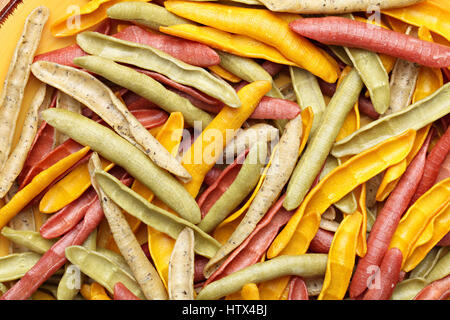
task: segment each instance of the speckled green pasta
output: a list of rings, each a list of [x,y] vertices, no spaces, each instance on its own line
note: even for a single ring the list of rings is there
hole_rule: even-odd
[[[179,234],[172,251],[169,262],[168,281],[168,292],[170,300],[194,300],[194,259],[195,255],[194,250],[194,234],[193,230],[186,226]]]
[[[42,31],[50,15],[50,10],[44,6],[39,6],[29,13],[25,20],[22,32],[9,62],[9,67],[2,84],[2,89],[0,95],[0,170],[2,170],[6,160],[8,157],[12,146],[16,125],[20,112],[25,90],[30,74],[30,69],[35,53],[38,48],[41,39]],[[3,55],[6,61],[5,53]],[[20,24],[16,26],[20,28]]]
[[[190,65],[162,51],[152,47],[124,40],[94,32],[83,32],[77,36],[77,44],[85,51],[90,54],[99,56],[119,62],[131,64],[146,69],[160,73],[177,82],[183,84],[193,87],[223,102],[230,107],[240,107],[241,103],[235,90],[225,81],[213,75],[204,69],[199,67]]]
[[[214,256],[208,262],[205,266],[203,272],[207,278],[218,268],[231,252],[235,249],[248,237],[276,200],[290,177],[298,157],[298,152],[302,135],[302,120],[301,115],[299,115],[288,122],[284,132],[275,148],[273,152],[271,163],[267,170],[266,176],[243,218],[224,244],[220,248]]]
[[[419,73],[420,67],[418,64],[408,61],[401,59],[397,59],[392,71],[390,79],[390,89],[391,93],[390,100],[390,105],[385,114],[389,114],[397,112],[409,106],[410,104],[415,90],[417,78]]]
[[[81,114],[82,112],[82,104],[78,101],[69,95],[64,93],[64,92],[58,90],[56,94],[56,108],[60,108],[64,109]],[[70,138],[66,136],[57,131],[55,133],[55,144],[56,146],[61,144]]]
[[[247,128],[238,130],[236,136],[228,143],[223,151],[224,158],[230,161],[225,163],[230,163],[234,160],[235,156],[246,150],[247,148],[251,148],[256,142],[260,141],[264,141],[274,143],[279,139],[279,130],[273,126],[262,122],[253,125]]]
[[[181,216],[195,223],[199,222],[201,217],[201,213],[197,204],[193,198],[186,190],[179,181],[167,172],[154,164],[145,154],[110,129],[88,118],[76,113],[61,109],[51,108],[41,113],[42,118],[56,129],[62,132],[81,144],[87,146],[96,151],[103,157],[116,164],[122,167],[131,175],[151,190],[162,201],[174,210]]]
[[[257,184],[264,165],[267,154],[267,143],[263,141],[255,144],[250,150],[238,174],[233,182],[217,201],[215,202],[206,215],[198,225],[199,228],[208,233],[214,229],[219,224],[247,197]]]
[[[260,1],[256,0],[224,0],[221,2],[228,2],[227,5],[233,5],[233,3],[236,5],[242,4],[251,5],[258,5],[262,6],[263,5]],[[190,0],[193,1],[201,2],[210,1],[220,1],[218,0]]]
[[[259,64],[253,59],[239,56],[222,51],[216,50],[220,58],[220,66],[240,78],[248,82],[252,82],[260,80],[266,80],[272,82],[272,88],[267,94],[267,96],[278,98],[283,98],[283,96],[279,89],[274,85],[273,80],[270,74]]]
[[[17,230],[4,226],[1,231],[2,236],[15,243],[19,245],[27,248],[36,253],[43,254],[50,249],[52,245],[57,241],[55,240],[46,239],[41,236],[39,232],[28,230]]]
[[[353,68],[344,79],[331,99],[323,115],[323,119],[299,160],[290,179],[287,189],[286,197],[282,205],[288,210],[293,210],[299,206],[312,184],[315,178],[320,171],[346,118],[347,114],[351,110],[358,99],[363,83],[357,71]]]
[[[374,146],[380,142],[391,137],[395,136],[408,129],[418,130],[430,123],[444,116],[450,112],[450,83],[447,83],[436,91],[431,95],[394,114],[391,114],[367,124],[341,140],[335,143],[331,151],[332,155],[336,157],[340,157],[357,154]]]
[[[156,138],[152,136],[138,120],[134,116],[120,99],[115,95],[111,89],[95,77],[84,71],[72,67],[60,65],[56,63],[45,61],[37,61],[32,66],[32,72],[38,79],[60,90],[78,100],[98,115],[112,128],[122,137],[145,153],[155,164],[188,181],[191,177],[187,171],[159,142]]]
[[[190,101],[167,89],[157,81],[152,78],[133,69],[119,64],[111,60],[95,56],[86,56],[73,59],[74,63],[111,81],[130,90],[156,104],[166,111],[170,113],[178,111],[182,113],[187,124],[194,126],[195,121],[200,122],[204,128],[212,121],[212,116],[206,112],[194,106]]]
[[[15,280],[20,278],[34,266],[41,257],[41,255],[33,252],[24,252],[22,253],[16,253],[10,254],[6,256],[0,257],[0,282],[10,281]]]
[[[272,11],[286,12],[310,14],[332,14],[350,12],[372,10],[375,5],[378,10],[383,9],[402,7],[410,5],[418,2],[421,0],[382,0],[384,1],[376,0],[353,1],[345,0],[257,0],[263,3],[266,7]]]
[[[108,17],[119,20],[131,21],[158,31],[160,26],[168,26],[180,24],[192,24],[192,22],[175,15],[166,10],[164,7],[152,3],[136,2],[122,2],[114,5],[107,9],[107,13]]]
[[[96,178],[103,191],[109,197],[119,206],[129,214],[135,217],[143,222],[161,232],[165,233],[176,240],[178,235],[185,227],[189,227],[194,231],[195,239],[195,252],[206,257],[212,257],[220,246],[220,243],[199,228],[195,225],[186,220],[176,216],[150,203],[144,198],[123,184],[113,176],[105,172],[97,171]]]
[[[322,119],[323,112],[325,111],[326,106],[324,98],[319,86],[318,81],[316,76],[305,70],[297,67],[289,66],[290,76],[291,76],[292,84],[296,97],[296,101],[300,106],[302,110],[308,107],[311,107],[314,115],[313,123],[312,125],[309,140],[319,125]]]
[[[389,106],[390,102],[390,90],[389,77],[377,53],[358,48],[350,48],[344,47],[344,49],[368,90],[374,109],[380,114],[385,113]],[[354,20],[353,15],[350,14],[342,16]]]
[[[70,246],[65,249],[66,258],[73,264],[79,267],[82,272],[104,287],[112,294],[114,293],[114,286],[117,282],[121,282],[132,292],[141,299],[145,299],[144,295],[135,279],[113,262],[104,256],[97,253],[97,252],[89,250],[82,246]]]
[[[142,248],[127,221],[122,211],[116,203],[109,198],[97,181],[97,172],[103,172],[100,157],[94,152],[89,160],[88,167],[91,179],[92,185],[96,192],[101,202],[101,206],[115,242],[121,254],[129,266],[145,297],[150,300],[167,300],[167,293],[163,283],[155,268],[146,256]]]
[[[3,168],[0,168],[0,198],[4,197],[10,189],[16,180],[22,170],[28,154],[34,140],[38,127],[39,112],[42,107],[48,107],[44,105],[46,94],[46,84],[40,83],[39,87],[28,109],[24,123],[21,129],[21,133],[20,138],[17,144],[14,148],[4,164]]]
[[[235,292],[239,290],[247,283],[258,283],[289,275],[296,275],[306,278],[319,276],[323,276],[326,270],[327,258],[327,254],[305,254],[301,255],[283,255],[267,261],[261,262],[255,264],[240,270],[220,279],[212,282],[202,289],[197,296],[197,300],[214,300]]]

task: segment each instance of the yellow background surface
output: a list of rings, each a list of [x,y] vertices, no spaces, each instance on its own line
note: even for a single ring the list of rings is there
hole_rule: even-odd
[[[25,0],[19,4],[14,10],[0,26],[0,76],[1,90],[3,90],[3,83],[9,68],[10,61],[13,55],[17,42],[20,38],[25,20],[29,13],[35,8],[44,2],[44,5],[50,9],[50,16],[44,28],[41,41],[36,53],[37,54],[46,52],[75,43],[74,37],[56,38],[51,35],[49,26],[60,17],[66,14],[69,6],[76,5],[84,5],[89,0],[46,0],[45,2],[41,0]],[[26,88],[24,99],[20,107],[21,111],[16,128],[16,133],[14,143],[16,145],[23,124],[25,111],[28,107],[36,89],[38,80],[31,75]],[[0,10],[9,2],[4,0],[0,0]]]

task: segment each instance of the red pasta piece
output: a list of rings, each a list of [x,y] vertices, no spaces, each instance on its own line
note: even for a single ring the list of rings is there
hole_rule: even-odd
[[[447,115],[441,118],[440,121],[443,127],[444,132],[448,128],[450,125],[450,114],[447,114]]]
[[[367,98],[362,95],[361,94],[358,100],[358,105],[360,112],[372,119],[375,120],[379,118],[379,114],[376,112],[370,99]]]
[[[97,200],[96,193],[93,188],[89,188],[88,190],[83,193],[83,195],[60,210],[54,214],[41,226],[40,231],[41,236],[47,239],[52,239],[58,237],[62,235],[75,226],[85,215],[87,211],[93,202]]]
[[[288,300],[308,300],[309,297],[305,281],[301,277],[297,276],[293,276],[295,277],[292,277],[289,283],[289,287]]]
[[[272,120],[277,119],[292,119],[296,117],[301,111],[299,105],[292,101],[286,99],[282,99],[265,96],[260,100],[258,105],[250,116],[249,119],[268,119]],[[171,90],[186,98],[194,105],[199,108],[207,112],[216,114],[220,112],[223,107],[223,104],[209,104],[194,97],[190,96],[177,90]]]
[[[111,19],[109,18],[107,18],[101,22],[96,28],[94,31],[97,32],[107,35],[109,35],[111,30]]]
[[[417,154],[412,161],[394,189],[387,199],[383,207],[378,214],[373,225],[367,241],[367,253],[358,261],[355,272],[352,278],[349,289],[350,295],[353,298],[362,294],[367,287],[368,279],[371,275],[370,271],[373,266],[379,266],[386,252],[401,217],[408,207],[411,199],[423,174],[427,150],[433,133],[434,132],[430,131],[426,140]]]
[[[414,300],[447,300],[450,296],[450,275],[448,275],[441,279],[434,281],[421,290],[415,297]]]
[[[441,68],[450,66],[450,48],[446,46],[436,43],[422,40],[402,33],[386,29],[379,26],[341,17],[330,16],[326,17],[299,19],[290,23],[290,28],[294,31],[303,36],[330,45],[335,45],[360,48],[384,54],[417,63],[428,67]]]
[[[298,104],[292,101],[286,99],[282,99],[265,96],[260,100],[258,105],[253,112],[250,117],[252,119],[292,119],[296,117],[301,111],[301,110]]]
[[[141,300],[134,294],[123,284],[121,282],[117,282],[114,286],[113,300]]]
[[[213,167],[206,175],[204,181],[204,182],[207,186],[211,186],[218,178],[221,174],[223,170],[219,169],[221,168]]]
[[[83,146],[72,139],[69,139],[54,149],[50,152],[32,167],[24,177],[22,182],[20,186],[20,189],[29,183],[36,175],[45,170],[60,160],[70,155],[71,154],[76,152],[83,148]]]
[[[17,179],[20,187],[28,174],[32,167],[36,165],[40,161],[53,149],[55,142],[55,129],[44,121],[43,120],[35,136],[22,169]],[[57,99],[57,95],[55,91],[51,102],[49,108],[55,107]]]
[[[310,243],[309,250],[310,251],[316,253],[328,253],[334,236],[333,232],[329,231],[319,228],[315,236]]]
[[[157,81],[162,83],[162,84],[166,85],[190,95],[208,104],[215,105],[221,105],[222,103],[218,100],[209,96],[198,90],[188,86],[180,84],[165,76],[159,73],[143,69],[133,68],[137,71],[151,77]]]
[[[131,112],[136,118],[146,129],[150,129],[159,126],[163,124],[167,121],[168,117],[168,114],[164,111],[160,109],[140,109],[138,110],[132,110]]]
[[[402,260],[402,252],[397,248],[390,248],[386,253],[381,263],[380,269],[378,270],[379,282],[379,287],[376,285],[371,286],[366,292],[363,297],[363,300],[388,300],[392,294],[395,287],[399,280],[401,270]]]
[[[92,110],[87,107],[84,106],[83,105],[81,114],[84,116],[89,118],[95,121],[96,120],[100,118],[92,111]]]
[[[167,89],[175,93],[176,93],[182,97],[188,99],[192,104],[198,108],[208,112],[211,113],[219,113],[223,107],[223,103],[217,104],[209,104],[185,92],[175,89],[176,88],[167,87]]]
[[[70,230],[82,220],[85,216],[90,214],[90,210],[95,207],[94,202],[98,201],[98,198],[94,188],[91,187],[83,193],[80,197],[63,208],[49,218],[41,227],[39,231],[44,238],[51,239],[61,236]],[[116,167],[110,171],[112,175],[121,180],[126,186],[130,186],[133,180],[123,168]]]
[[[125,103],[129,111],[147,109],[159,108],[156,104],[131,91],[129,91],[123,95],[122,98]]]
[[[86,55],[86,54],[77,44],[73,44],[68,46],[45,53],[36,55],[33,61],[34,62],[43,60],[44,61],[54,62],[59,64],[79,68],[73,62],[74,58],[80,57]],[[99,25],[95,31],[104,34],[109,34],[111,26],[110,19],[107,19]]]
[[[71,139],[69,139],[51,151],[51,145],[53,145],[54,137],[54,129],[50,126],[44,125],[31,151],[26,162],[28,165],[24,167],[20,181],[20,189],[30,182],[37,174],[46,169],[63,158],[71,154],[80,150],[83,146]],[[161,110],[135,110],[130,112],[148,129],[161,125],[168,119],[168,114]],[[40,158],[40,161],[35,162],[35,158]],[[99,122],[104,123],[101,119]]]
[[[49,278],[68,261],[65,256],[65,249],[69,246],[82,244],[93,230],[97,227],[104,216],[100,202],[98,199],[91,204],[83,220],[81,221],[52,246],[30,270],[1,297],[2,300],[23,300],[29,297]]]
[[[261,65],[265,71],[266,71],[273,77],[279,73],[284,67],[284,65],[280,64],[271,61],[265,60]]]
[[[268,248],[282,227],[288,222],[294,211],[287,211],[281,206],[286,195],[282,195],[279,199],[270,209],[252,232],[242,244],[231,253],[217,270],[205,281],[205,285],[251,265],[257,263]]]
[[[145,242],[145,243],[141,245],[141,248],[148,259],[151,260],[151,257],[148,246],[148,242]]]
[[[220,57],[213,49],[206,45],[200,43],[163,34],[157,34],[146,30],[137,26],[131,26],[112,36],[120,39],[134,42],[150,46],[165,52],[180,60],[192,65],[202,67],[206,67],[216,65],[220,63]]]
[[[242,166],[242,164],[249,150],[245,150],[247,151],[241,153],[234,161],[232,164],[228,165],[226,169],[222,171],[220,175],[214,183],[202,193],[197,202],[201,210],[203,219],[214,204],[222,195],[229,187],[233,182],[237,176]]]
[[[450,70],[447,68],[443,68],[441,69],[444,76],[444,84],[445,84],[450,81]]]
[[[411,204],[413,203],[429,189],[434,185],[438,176],[440,168],[444,161],[450,151],[450,128],[447,128],[446,132],[440,138],[429,154],[426,159],[424,172],[416,191],[414,195],[411,200]]]
[[[450,232],[448,233],[435,245],[440,246],[449,246],[450,244]]]
[[[32,200],[29,202],[25,208],[26,209],[30,208],[38,203],[44,196],[48,191],[50,189],[63,177],[70,172],[76,167],[88,161],[90,157],[92,152],[90,150],[86,155],[71,167],[55,179],[54,179],[52,183],[48,186]]]
[[[60,268],[65,264],[67,260],[65,256],[65,249],[70,246],[76,244],[81,245],[83,241],[76,243],[75,239],[81,239],[78,235],[83,226],[81,221],[78,225],[66,234],[51,247],[26,274],[9,289],[6,293],[1,296],[0,300],[24,300],[30,297],[39,287],[43,283],[55,273]]]
[[[73,62],[75,58],[84,56],[87,54],[76,44],[74,44],[69,46],[58,49],[42,54],[36,55],[33,62],[40,61],[47,61],[78,68]]]
[[[204,268],[208,262],[210,260],[205,257],[198,255],[196,255],[194,261],[194,283],[198,283],[204,281],[205,279],[204,273],[203,272]]]
[[[54,144],[55,138],[55,131],[53,127],[49,125],[45,122],[42,123],[36,134],[33,142],[21,172],[18,177],[17,180],[21,187],[25,178],[33,167],[43,159],[52,149]]]
[[[450,177],[450,153],[448,153],[439,170],[435,183],[436,183]]]

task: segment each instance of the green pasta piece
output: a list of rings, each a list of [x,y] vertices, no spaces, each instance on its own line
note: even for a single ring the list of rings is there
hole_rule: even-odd
[[[335,55],[343,62],[347,65],[349,66],[353,66],[353,64],[351,60],[343,47],[334,45],[330,45],[328,46]]]
[[[289,66],[290,75],[292,80],[292,85],[296,96],[297,102],[300,106],[302,110],[311,106],[314,116],[313,122],[310,133],[310,137],[312,136],[318,127],[321,122],[323,113],[325,110],[326,106],[324,98],[319,86],[319,84],[316,76],[305,70],[295,67]]]
[[[435,247],[430,250],[423,260],[409,273],[409,278],[425,278],[435,266],[439,259],[443,257],[450,249],[449,247]]]
[[[99,254],[106,257],[107,258],[116,264],[125,271],[131,276],[134,277],[131,269],[122,255],[111,250],[104,248],[100,247],[95,250],[98,254]]]
[[[344,47],[344,49],[355,68],[358,72],[369,92],[374,109],[380,114],[384,114],[389,107],[390,101],[390,88],[389,77],[377,53],[358,48],[350,48]],[[345,14],[344,17],[354,20],[353,14]]]
[[[302,255],[284,255],[262,262],[257,263],[248,267],[242,269],[218,280],[212,282],[202,289],[197,296],[197,300],[209,300],[218,299],[239,290],[247,283],[258,283],[278,278],[283,276],[294,275],[306,278],[312,277],[323,276],[326,270],[327,258],[327,254],[304,254]]]
[[[343,139],[335,143],[331,151],[332,155],[336,157],[340,157],[357,154],[374,146],[382,141],[399,134],[409,129],[418,130],[424,127],[428,124],[444,116],[450,112],[450,83],[447,83],[429,96],[396,113],[388,115],[372,122],[362,127]]]
[[[422,278],[415,278],[411,279],[407,279],[402,281],[397,284],[389,300],[411,300],[427,285],[427,281]]]
[[[216,50],[220,58],[220,64],[223,68],[240,78],[248,82],[252,82],[260,80],[266,80],[272,82],[272,88],[266,95],[271,97],[283,99],[283,95],[280,91],[274,84],[272,77],[264,68],[253,59],[239,56],[218,50]]]
[[[157,197],[180,215],[191,221],[199,222],[201,215],[200,209],[194,199],[186,190],[179,181],[166,171],[157,166],[141,151],[124,139],[108,128],[88,118],[76,113],[61,109],[51,108],[40,113],[43,119],[52,126],[81,144],[89,147],[100,154],[104,158],[122,167],[131,175],[151,190]]]
[[[258,183],[261,172],[264,167],[265,161],[267,154],[267,143],[264,141],[255,144],[250,150],[238,174],[233,182],[217,201],[213,205],[202,220],[198,225],[199,228],[208,233],[214,229],[219,224],[246,198]]]
[[[8,289],[3,283],[0,283],[0,296],[4,294]]]
[[[10,254],[6,256],[0,257],[0,282],[10,281],[19,279],[35,265],[41,257],[41,255],[33,252],[25,252],[21,253],[16,253]]]
[[[204,69],[199,67],[190,65],[162,51],[152,47],[124,40],[94,32],[82,32],[77,37],[77,44],[85,51],[90,54],[99,56],[119,62],[130,64],[160,73],[177,82],[183,84],[193,87],[223,102],[228,106],[236,108],[241,106],[241,102],[235,90],[227,82],[220,78],[216,77]]]
[[[2,236],[15,243],[19,245],[27,248],[36,253],[43,254],[50,249],[52,245],[56,242],[56,240],[50,239],[46,239],[41,236],[39,232],[28,230],[17,230],[4,226],[1,231]]]
[[[323,115],[323,119],[299,160],[288,185],[285,199],[283,205],[288,210],[292,210],[298,207],[309,190],[315,178],[319,173],[332,147],[349,111],[352,109],[358,98],[363,86],[362,81],[357,71],[353,68],[343,80],[330,101]]]
[[[195,239],[195,252],[206,257],[212,257],[220,247],[220,243],[196,226],[188,221],[174,215],[169,212],[154,205],[149,202],[137,193],[123,184],[113,176],[103,171],[96,171],[95,175],[99,185],[108,197],[129,214],[135,217],[150,226],[161,232],[165,233],[174,239],[176,239],[178,235],[184,227],[189,227],[194,231]]]
[[[138,24],[143,25],[159,32],[159,26],[168,26],[180,24],[192,24],[192,22],[175,15],[171,13],[163,7],[152,3],[137,2],[133,2],[121,2],[114,5],[107,9],[107,14],[109,18],[120,20],[134,22]]]
[[[440,258],[430,272],[426,275],[425,279],[426,279],[428,283],[441,279],[445,277],[450,274],[450,252],[447,252],[444,256]]]
[[[63,275],[58,283],[58,284],[55,296],[58,300],[73,300],[79,292],[80,289],[85,277],[78,268],[78,267],[72,264],[67,263]],[[83,242],[83,246],[90,250],[96,250],[97,232],[97,228],[94,231],[90,233],[87,239]]]
[[[212,116],[206,112],[196,107],[187,99],[167,89],[157,81],[152,78],[133,69],[119,64],[111,60],[96,56],[86,56],[73,59],[75,64],[85,69],[95,73],[117,84],[130,90],[156,104],[169,113],[180,111],[182,113],[186,123],[192,126],[196,123],[200,122],[203,128],[207,126],[212,120]]]
[[[145,298],[138,284],[135,279],[113,262],[104,256],[88,249],[82,246],[68,246],[65,251],[66,258],[73,264],[79,267],[82,272],[104,287],[109,293],[114,294],[114,285],[118,282],[122,283],[132,292],[141,299],[145,299]]]

